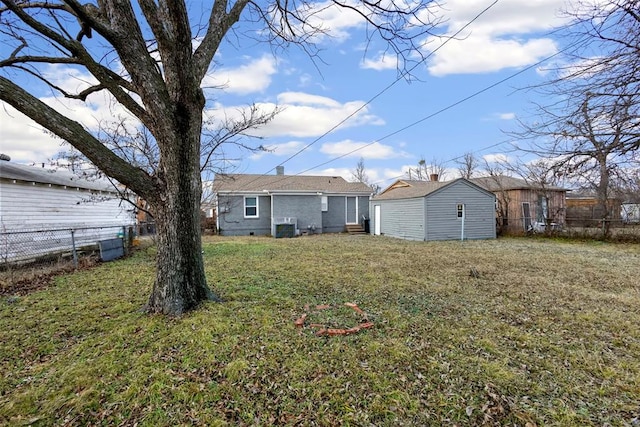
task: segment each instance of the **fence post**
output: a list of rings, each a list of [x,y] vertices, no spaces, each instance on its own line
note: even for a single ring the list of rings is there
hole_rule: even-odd
[[[124,254],[126,255],[128,254],[127,241],[127,235],[126,226],[122,226],[122,239]]]
[[[72,228],[71,230],[72,250],[74,268],[77,268],[78,266],[78,257],[76,249],[75,240],[75,232]]]

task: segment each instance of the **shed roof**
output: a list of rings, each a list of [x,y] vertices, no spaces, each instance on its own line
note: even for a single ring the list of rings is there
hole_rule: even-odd
[[[492,192],[508,190],[524,190],[541,189],[553,191],[569,191],[566,189],[561,187],[549,185],[543,187],[534,183],[530,183],[522,179],[509,176],[488,176],[486,177],[471,178],[470,181]]]
[[[315,192],[338,193],[358,193],[364,195],[368,195],[372,193],[372,189],[365,184],[358,182],[357,183],[349,182],[338,176],[316,176],[294,175],[269,175],[247,174],[231,174],[227,175],[216,175],[213,186],[216,192],[221,193],[243,193],[269,191],[270,192]]]
[[[462,178],[451,181],[431,181],[409,180],[399,180],[385,189],[378,195],[373,198],[376,200],[385,200],[404,199],[424,197],[441,189],[460,181],[463,181],[478,189],[479,191],[491,194],[489,191],[468,180]]]
[[[93,190],[106,191],[115,192],[112,182],[103,179],[93,180],[84,179],[73,173],[65,170],[48,169],[37,167],[13,163],[9,161],[0,161],[0,178],[25,182],[32,182],[44,184],[48,184]]]
[[[403,199],[423,197],[451,183],[450,182],[430,181],[408,180],[398,180],[374,197],[377,200]]]

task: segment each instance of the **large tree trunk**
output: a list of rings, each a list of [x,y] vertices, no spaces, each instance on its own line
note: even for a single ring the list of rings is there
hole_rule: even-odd
[[[157,230],[157,266],[155,282],[146,308],[147,312],[174,315],[179,315],[196,307],[205,300],[218,300],[207,285],[205,275],[201,248],[199,208],[189,209],[177,209],[176,204],[193,204],[195,197],[193,189],[185,188],[194,177],[186,172],[178,172],[182,175],[181,184],[167,191],[166,203],[159,206],[155,209],[155,218]]]
[[[168,138],[158,142],[163,149],[159,169],[164,188],[158,199],[152,202],[157,231],[157,243],[158,247],[156,280],[146,308],[148,312],[172,315],[179,315],[194,308],[204,300],[218,300],[207,285],[204,270],[201,241],[201,218],[200,213],[201,193],[200,148],[204,99],[201,89],[196,85],[183,84],[181,89],[174,92],[177,99],[174,104],[172,121]],[[171,122],[171,117],[166,117],[167,122]]]

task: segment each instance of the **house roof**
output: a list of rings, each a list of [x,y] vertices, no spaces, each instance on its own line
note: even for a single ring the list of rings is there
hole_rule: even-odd
[[[425,197],[426,196],[452,184],[459,181],[464,181],[477,188],[481,191],[489,193],[487,190],[468,180],[461,178],[451,181],[431,181],[409,180],[399,180],[394,183],[381,192],[381,193],[373,198],[376,200],[383,200],[404,199]]]
[[[494,192],[508,190],[522,190],[541,189],[555,191],[568,191],[567,189],[551,185],[543,187],[518,178],[507,176],[489,176],[485,177],[471,178],[470,181],[487,190]]]
[[[0,178],[25,182],[32,182],[44,184],[48,184],[93,190],[115,192],[112,182],[102,179],[89,181],[78,176],[68,171],[41,168],[13,163],[9,161],[0,161]]]
[[[269,175],[247,174],[231,174],[227,175],[216,175],[214,182],[214,188],[217,193],[251,193],[267,191],[272,192],[315,192],[338,193],[358,193],[368,195],[372,193],[372,189],[365,184],[349,182],[338,176],[316,176],[294,175]]]

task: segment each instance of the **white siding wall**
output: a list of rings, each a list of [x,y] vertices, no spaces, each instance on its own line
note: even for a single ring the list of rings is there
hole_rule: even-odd
[[[135,220],[133,213],[133,206],[119,199],[112,193],[93,191],[68,187],[50,186],[46,184],[14,183],[3,180],[0,184],[0,231],[5,232],[51,229],[93,227],[102,227],[134,224]]]

